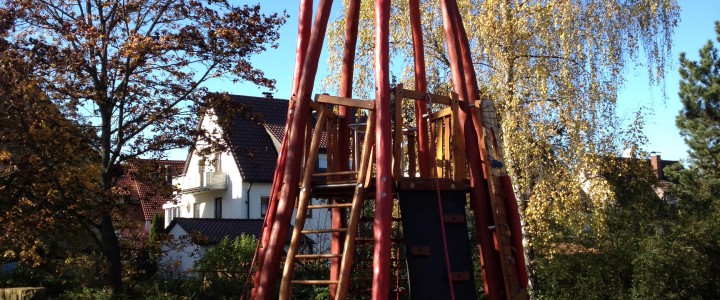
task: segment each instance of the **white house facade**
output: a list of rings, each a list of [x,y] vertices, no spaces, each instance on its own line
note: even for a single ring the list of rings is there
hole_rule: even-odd
[[[240,219],[259,220],[264,218],[267,209],[275,166],[278,155],[278,148],[282,137],[288,104],[287,100],[241,96],[231,96],[232,103],[242,108],[229,118],[229,122],[218,122],[219,116],[211,111],[201,119],[200,125],[201,129],[226,143],[227,150],[204,155],[199,154],[209,146],[199,142],[192,148],[185,162],[183,174],[173,180],[178,189],[175,199],[164,204],[165,226],[170,226],[174,218],[215,219]],[[325,210],[314,210],[311,217],[306,220],[305,229],[327,228],[330,221],[330,212]],[[313,252],[325,251],[329,248],[330,234],[312,234],[307,235],[314,243]],[[176,264],[180,263],[183,270],[191,267],[198,255],[191,259],[179,251],[174,257],[168,257]],[[189,234],[176,226],[169,232],[174,235]],[[325,154],[320,154],[318,168],[326,168]],[[322,203],[323,199],[313,199],[313,203]]]

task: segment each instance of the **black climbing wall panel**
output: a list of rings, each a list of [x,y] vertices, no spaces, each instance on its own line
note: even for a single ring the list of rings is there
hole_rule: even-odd
[[[465,211],[466,201],[466,192],[446,191],[441,192],[444,218],[440,216],[437,200],[437,191],[398,190],[398,196],[400,204],[410,286],[410,295],[412,300],[424,300],[451,299],[443,243],[441,223],[444,219],[452,275],[455,299],[477,299],[473,275],[473,266]]]

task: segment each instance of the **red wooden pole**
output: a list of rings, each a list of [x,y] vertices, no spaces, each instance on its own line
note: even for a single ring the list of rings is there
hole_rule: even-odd
[[[479,99],[479,93],[476,74],[472,62],[471,52],[469,48],[469,43],[465,29],[462,22],[458,7],[456,2],[453,1],[451,9],[456,17],[455,18],[455,27],[458,28],[457,33],[463,65],[463,71],[467,90],[470,103],[473,103],[474,101]],[[470,107],[470,113],[479,143],[480,142],[479,138],[484,136],[481,130],[484,128],[483,121],[476,112],[477,108],[472,104]],[[481,168],[481,169],[486,180],[490,174],[485,174],[485,168]],[[480,158],[483,163],[487,163],[486,158],[481,156]],[[478,147],[482,146],[478,143]]]
[[[512,241],[513,245],[516,250],[515,257],[519,283],[523,288],[527,288],[528,282],[528,278],[524,253],[522,247],[523,246],[522,239],[522,231],[518,205],[514,193],[510,177],[506,175],[501,177],[502,184],[505,195],[505,202],[507,210],[511,232]]]
[[[461,124],[461,131],[466,140],[465,144],[471,183],[471,203],[475,211],[474,217],[477,236],[480,243],[479,247],[483,276],[485,294],[487,299],[500,299],[503,289],[502,276],[498,276],[502,271],[496,257],[492,235],[489,229],[489,220],[490,214],[489,210],[488,193],[480,167],[481,163],[476,132],[472,126],[472,117],[468,119],[468,95],[465,83],[465,77],[460,47],[460,42],[457,34],[460,21],[456,22],[456,16],[453,9],[455,2],[448,0],[440,0],[443,19],[443,26],[449,53],[454,88],[459,95],[460,101],[459,119]]]
[[[360,5],[360,0],[349,0],[346,15],[345,40],[344,45],[339,96],[348,98],[352,97],[353,74],[358,30]],[[338,113],[341,119],[339,124],[337,150],[336,171],[344,171],[349,169],[350,142],[349,131],[350,120],[353,112],[345,106],[339,106]],[[331,211],[331,224],[332,228],[344,228],[345,212],[344,208],[333,208]],[[331,253],[336,254],[341,253],[344,243],[344,239],[346,235],[340,232],[333,232],[331,242]],[[332,258],[330,266],[330,280],[336,280],[339,278],[340,266],[340,262],[339,258]],[[336,285],[330,285],[329,293],[331,299],[335,299],[336,289]]]
[[[422,31],[420,13],[420,7],[419,0],[409,0],[409,4],[411,27],[413,43],[415,82],[415,90],[423,92],[427,92],[427,85]],[[430,177],[428,129],[427,120],[423,117],[427,111],[427,104],[425,100],[415,101],[415,112],[417,125],[418,139],[418,165],[421,177]]]
[[[256,256],[258,263],[252,291],[251,298],[255,299],[262,269],[264,258],[265,250],[268,244],[277,207],[277,195],[281,185],[275,183],[280,181],[284,174],[285,164],[285,160],[287,149],[288,126],[291,122],[292,118],[292,113],[302,71],[311,30],[312,8],[312,0],[301,0],[299,5],[298,22],[298,36],[296,48],[296,54],[291,97],[286,118],[286,127],[284,131],[283,139],[279,153],[273,178],[273,182],[264,224],[263,232],[261,233],[259,245]]]
[[[375,108],[377,129],[375,150],[376,160],[376,186],[374,230],[374,243],[372,293],[372,299],[385,299],[389,298],[391,243],[391,229],[393,198],[392,189],[393,182],[391,164],[392,155],[391,150],[391,123],[390,102],[389,57],[389,34],[390,0],[375,0],[375,69],[376,103]]]
[[[505,198],[508,220],[512,233],[512,241],[513,245],[516,250],[516,264],[519,283],[523,288],[527,287],[528,279],[524,255],[522,240],[522,232],[518,206],[514,194],[514,193],[509,175],[501,177],[503,193]],[[471,101],[480,100],[476,73],[472,61],[472,55],[469,46],[469,42],[466,31],[463,25],[457,3],[453,2],[453,10],[456,17],[456,25],[460,44],[460,48],[463,61],[466,84],[468,93]],[[470,110],[477,136],[480,137],[484,136],[481,131],[484,127],[482,116],[477,115],[476,110],[481,110],[482,107],[473,107]],[[480,158],[487,163],[489,158]],[[487,179],[492,174],[485,174]]]
[[[260,276],[255,299],[271,299],[274,291],[281,255],[283,251],[298,191],[299,174],[303,159],[303,152],[296,149],[304,149],[304,134],[309,114],[309,104],[312,88],[317,70],[318,61],[326,31],[327,25],[332,4],[332,0],[321,0],[313,26],[307,51],[307,55],[304,61],[296,96],[296,104],[292,113],[292,119],[288,126],[286,139],[288,148],[282,182],[274,182],[273,185],[282,184],[278,194],[277,209],[268,240],[268,244],[264,254],[264,259],[261,265],[262,271],[258,273]]]

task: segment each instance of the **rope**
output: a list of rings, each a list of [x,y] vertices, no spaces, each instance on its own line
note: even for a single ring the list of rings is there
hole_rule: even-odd
[[[450,289],[451,299],[455,300],[455,296],[452,278],[452,275],[448,250],[446,232],[444,222],[444,215],[443,211],[441,195],[439,183],[439,174],[437,174],[437,165],[436,154],[437,150],[435,146],[432,129],[429,137],[431,149],[430,150],[433,157],[434,168],[436,173],[435,180],[436,189],[437,197],[437,201],[439,212],[442,235],[443,239],[443,243],[445,258],[446,269],[448,276],[448,281]],[[431,99],[426,92],[426,97],[428,108],[428,112],[430,111]]]

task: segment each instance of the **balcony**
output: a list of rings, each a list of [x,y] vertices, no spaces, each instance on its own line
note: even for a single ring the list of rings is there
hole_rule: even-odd
[[[187,180],[192,178],[186,178],[186,181],[187,185],[183,187],[180,192],[182,194],[195,194],[212,191],[216,191],[223,190],[227,189],[227,177],[225,173],[221,172],[203,172],[199,177],[193,178],[196,180]],[[195,182],[188,182],[193,181]]]

